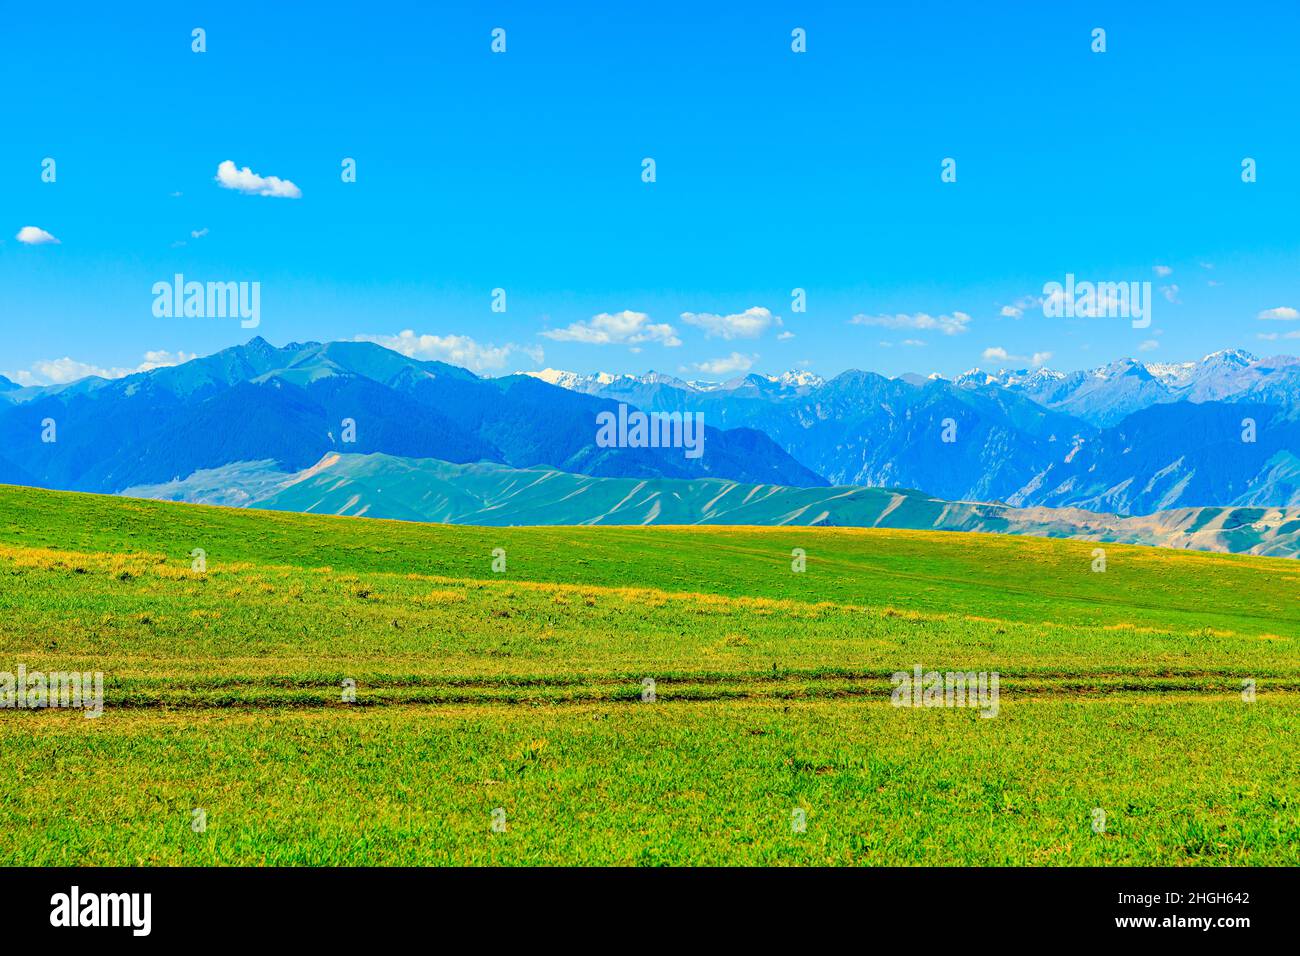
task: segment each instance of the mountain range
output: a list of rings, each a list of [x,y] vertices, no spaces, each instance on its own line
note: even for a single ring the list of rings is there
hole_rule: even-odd
[[[368,342],[295,343],[278,348],[258,339],[190,362],[113,379],[90,377],[64,385],[25,387],[0,379],[0,482],[99,492],[168,486],[244,463],[267,462],[281,475],[300,474],[330,455],[493,465],[510,470],[542,469],[591,478],[697,482],[705,479],[790,489],[868,488],[914,489],[936,501],[997,503],[1017,509],[1071,508],[1124,517],[1201,508],[1287,508],[1300,503],[1300,360],[1287,357],[1260,359],[1235,349],[1183,364],[1143,364],[1127,358],[1087,372],[1062,373],[1045,369],[966,373],[953,379],[849,370],[827,380],[802,370],[774,376],[750,374],[723,382],[688,381],[671,375],[583,375],[551,369],[487,379],[440,361],[422,361]],[[704,455],[688,459],[680,448],[600,447],[596,417],[622,405],[650,412],[700,412],[706,425]]]
[[[616,399],[650,410],[699,412],[724,427],[750,427],[767,433],[792,456],[833,484],[917,488],[950,500],[999,500],[1022,506],[1069,506],[1127,514],[1142,514],[1179,506],[1300,505],[1300,358],[1260,359],[1235,349],[1181,364],[1143,364],[1127,358],[1093,370],[1066,374],[1046,369],[966,373],[952,380],[911,375],[894,378],[853,370],[826,380],[800,372],[774,376],[750,374],[717,385],[688,382],[654,372],[643,376],[578,376],[553,370],[534,374],[576,391]],[[956,441],[944,443],[945,423],[951,422]]]
[[[368,342],[305,343],[275,348],[260,337],[208,357],[111,380],[91,376],[69,384],[0,391],[0,431],[8,459],[0,462],[0,481],[72,490],[115,492],[129,486],[170,480],[233,462],[271,459],[288,472],[308,466],[330,451],[373,452],[462,463],[485,461],[520,467],[544,464],[579,474],[644,477],[708,476],[816,487],[826,481],[799,464],[758,430],[705,428],[704,456],[687,459],[681,449],[597,447],[595,419],[601,411],[617,411],[618,402],[557,388],[522,374],[489,380],[445,363],[417,360]],[[55,441],[44,441],[46,420],[53,422]]]

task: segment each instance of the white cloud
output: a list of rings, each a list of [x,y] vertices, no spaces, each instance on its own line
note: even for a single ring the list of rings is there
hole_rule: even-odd
[[[794,338],[795,334],[789,331],[781,331],[777,336],[777,341],[786,341]]]
[[[1027,362],[1035,367],[1042,366],[1052,358],[1053,353],[1049,351],[1035,352],[1029,357],[1010,354],[1004,347],[990,347],[983,350],[982,357],[987,360],[993,360],[1007,362]]]
[[[746,356],[737,352],[732,352],[729,356],[695,364],[694,369],[700,372],[717,375],[726,375],[745,372],[751,368],[757,356]]]
[[[1273,332],[1267,333],[1258,333],[1257,338],[1268,341],[1275,341],[1279,339],[1300,339],[1300,330],[1295,330],[1282,334]]]
[[[1291,307],[1277,307],[1259,312],[1257,318],[1261,320],[1294,321],[1300,318],[1300,311]]]
[[[1145,352],[1155,350],[1160,344],[1154,339],[1149,339],[1142,342],[1139,346],[1139,350]]]
[[[1021,318],[1026,310],[1040,308],[1044,301],[1042,295],[1023,295],[1012,303],[1001,307],[1000,312],[1001,317]]]
[[[740,313],[725,315],[683,312],[680,317],[686,323],[703,329],[708,337],[718,337],[728,340],[740,338],[754,338],[759,336],[770,327],[782,325],[780,316],[774,316],[768,309],[761,307],[751,307]]]
[[[174,366],[190,361],[198,357],[196,353],[188,353],[181,351],[174,353],[167,350],[152,350],[146,352],[144,356],[145,361],[137,367],[137,371],[146,371],[153,368]]]
[[[601,313],[584,322],[575,322],[563,329],[543,331],[539,334],[555,341],[567,341],[600,345],[620,344],[633,345],[656,342],[668,347],[681,346],[681,341],[671,325],[650,323],[648,314],[625,310],[614,314]]]
[[[59,240],[46,230],[38,227],[29,225],[21,228],[15,237],[19,242],[30,245],[53,244],[60,244]]]
[[[301,198],[301,191],[293,182],[274,176],[264,177],[255,173],[248,166],[238,169],[233,161],[227,160],[219,164],[216,180],[222,188],[233,189],[245,194],[283,198]]]
[[[33,363],[29,369],[3,375],[22,385],[66,384],[90,376],[113,379],[162,367],[178,365],[192,360],[197,357],[195,353],[178,352],[174,353],[164,350],[154,350],[145,353],[143,362],[134,367],[103,367],[66,357],[42,360]]]
[[[357,335],[356,341],[371,342],[415,358],[440,361],[476,372],[499,370],[505,367],[513,354],[521,353],[540,365],[544,359],[543,349],[536,346],[521,346],[511,343],[500,346],[479,344],[471,337],[453,334],[444,336],[425,334],[418,335],[411,330],[404,330],[396,335]]]
[[[904,339],[899,344],[906,347],[922,347],[926,344],[923,340],[915,339]]]
[[[197,239],[205,237],[209,234],[209,229],[206,227],[198,230],[192,230],[190,234],[192,238]]]
[[[1167,286],[1161,286],[1160,290],[1169,303],[1180,304],[1178,296],[1179,288],[1178,284],[1171,284]]]
[[[894,329],[910,329],[922,331],[938,330],[947,336],[965,332],[972,317],[963,312],[955,311],[950,315],[932,316],[924,313],[868,316],[863,314],[856,315],[850,320],[853,325],[876,326]]]
[[[1153,267],[1153,269],[1156,275],[1162,278],[1166,277],[1172,274],[1173,270],[1171,267],[1164,265],[1157,265]]]

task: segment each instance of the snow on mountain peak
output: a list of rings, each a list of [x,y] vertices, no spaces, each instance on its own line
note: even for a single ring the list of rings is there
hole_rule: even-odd
[[[821,377],[807,371],[793,370],[777,375],[761,375],[753,373],[723,382],[700,380],[686,381],[665,373],[651,371],[638,375],[602,372],[589,374],[548,368],[538,371],[517,372],[569,390],[592,392],[618,382],[645,385],[661,384],[691,391],[712,391],[738,388],[748,384],[773,384],[785,388],[816,388],[825,383]]]
[[[529,371],[520,373],[569,390],[581,390],[585,387],[598,387],[612,383],[617,376],[604,372],[587,375],[558,369],[547,368],[539,371]]]
[[[1203,357],[1200,364],[1226,364],[1244,367],[1256,363],[1260,359],[1245,350],[1232,348],[1220,350],[1209,354]]]

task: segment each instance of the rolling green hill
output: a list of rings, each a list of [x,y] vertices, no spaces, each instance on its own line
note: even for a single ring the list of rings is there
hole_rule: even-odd
[[[0,863],[800,863],[1300,863],[1300,795],[1294,746],[1300,691],[1300,564],[1278,559],[1107,545],[1105,572],[1094,571],[1093,542],[884,529],[784,527],[470,527],[243,510],[0,486],[0,671],[103,671],[106,708],[98,720],[68,710],[0,710],[0,740],[10,772],[0,781],[0,826],[25,838],[6,842]],[[997,672],[1002,696],[994,720],[969,709],[891,707],[892,673],[925,670]],[[1091,828],[1096,807],[1107,810],[1106,831]],[[190,828],[194,809],[205,811],[206,831]],[[807,816],[805,832],[790,827],[795,809]],[[499,807],[507,830],[490,828]]]
[[[717,478],[683,479],[600,478],[543,467],[516,469],[491,463],[462,464],[382,455],[342,455],[330,453],[310,468],[286,474],[269,461],[239,463],[202,471],[172,482],[126,489],[125,495],[165,500],[350,516],[497,526],[530,525],[683,525],[836,526],[1009,533],[1290,557],[1300,555],[1300,509],[1256,507],[1186,508],[1127,518],[1078,509],[1015,508],[999,503],[945,501],[914,490],[852,487],[808,488],[747,484]]]

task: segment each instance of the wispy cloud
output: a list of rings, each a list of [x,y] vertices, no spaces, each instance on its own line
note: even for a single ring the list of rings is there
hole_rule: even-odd
[[[246,166],[239,170],[233,161],[227,160],[219,164],[216,180],[221,187],[252,195],[297,199],[302,197],[301,189],[292,182],[275,176],[260,176]]]
[[[991,347],[985,349],[982,354],[983,359],[1007,362],[1026,362],[1034,367],[1039,367],[1051,360],[1053,353],[1049,351],[1036,352],[1029,356],[1022,356],[1010,354],[1004,347]]]
[[[693,366],[695,370],[704,373],[716,375],[727,375],[746,372],[752,367],[757,356],[747,356],[737,352],[732,352],[729,356],[698,363]]]
[[[960,311],[955,311],[950,315],[933,316],[925,313],[885,315],[856,315],[850,320],[852,324],[897,329],[909,329],[922,331],[937,330],[946,335],[954,335],[968,331],[967,327],[971,319],[970,315]]]
[[[1259,312],[1257,318],[1261,320],[1288,321],[1300,320],[1300,311],[1292,307],[1287,307],[1283,306],[1264,310]]]
[[[417,334],[412,330],[404,330],[396,335],[357,335],[354,340],[374,343],[414,358],[439,361],[480,372],[500,370],[506,367],[512,354],[523,354],[539,366],[544,360],[544,352],[539,346],[522,346],[510,343],[500,346],[480,344],[471,337],[460,335]]]
[[[55,359],[40,360],[32,364],[29,369],[3,373],[7,377],[21,385],[65,384],[90,376],[113,379],[162,367],[178,365],[196,358],[196,354],[182,351],[174,353],[166,350],[153,350],[145,353],[142,362],[134,367],[103,367],[73,359],[67,356]]]
[[[650,323],[648,314],[625,310],[617,313],[601,313],[586,321],[575,322],[562,329],[544,331],[538,334],[553,340],[599,345],[639,345],[645,343],[659,343],[667,347],[681,346],[681,341],[672,325]]]
[[[708,337],[718,337],[728,340],[743,338],[755,338],[763,334],[768,328],[782,325],[781,318],[772,314],[766,307],[750,307],[742,312],[726,315],[684,312],[680,316],[683,322],[703,329]]]
[[[1166,265],[1154,265],[1153,270],[1158,277],[1165,278],[1172,274],[1173,270],[1172,268]]]

